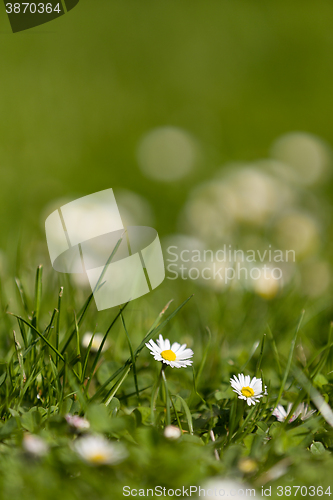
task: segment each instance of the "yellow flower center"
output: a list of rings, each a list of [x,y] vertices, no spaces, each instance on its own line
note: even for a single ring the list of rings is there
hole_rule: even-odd
[[[175,353],[171,350],[165,350],[161,352],[161,355],[165,360],[169,361],[173,361],[177,358],[176,357]]]
[[[254,396],[254,390],[251,388],[247,386],[241,389],[241,392],[245,397],[249,398]]]
[[[97,464],[103,464],[107,460],[107,456],[105,454],[101,453],[96,453],[90,456],[90,462]]]
[[[93,339],[91,346],[92,349],[94,350],[98,350],[100,346],[100,342],[101,343],[99,340],[95,339]]]

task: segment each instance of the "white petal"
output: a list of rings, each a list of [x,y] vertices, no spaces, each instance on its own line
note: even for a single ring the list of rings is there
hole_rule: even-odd
[[[148,349],[153,350],[151,349],[158,350],[160,349],[158,347],[152,339],[147,343],[144,345],[146,345]]]
[[[193,352],[191,349],[187,349],[185,350],[179,354],[180,353],[175,353],[178,360],[187,359],[193,356],[194,353]]]
[[[180,345],[178,348],[177,353],[179,353],[179,354],[185,350],[187,346],[187,344],[182,344],[184,345]]]
[[[233,388],[239,391],[240,391],[242,387],[237,379],[236,380],[230,379],[230,383]]]
[[[184,366],[180,363],[176,361],[173,361],[171,364],[171,366],[173,366],[177,368],[180,368]]]
[[[169,339],[165,339],[164,344],[164,349],[162,350],[170,350],[170,348],[171,348]]]
[[[174,342],[171,346],[171,350],[176,354],[179,349],[181,346],[178,342]]]
[[[257,379],[255,383],[251,385],[252,389],[254,390],[255,394],[260,394],[262,391],[262,383],[260,379]]]
[[[230,385],[231,383],[232,387],[234,387],[240,390],[245,386],[243,385],[242,385],[240,381],[236,376],[235,374],[233,380],[231,377],[230,381]]]
[[[158,345],[162,352],[164,349],[164,340],[161,334],[159,336],[159,340],[158,338],[157,341],[156,341]]]

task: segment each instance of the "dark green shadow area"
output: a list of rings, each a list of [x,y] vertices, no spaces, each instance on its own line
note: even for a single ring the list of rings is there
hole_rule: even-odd
[[[74,8],[79,2],[79,0],[64,0],[65,2],[66,7],[67,11],[68,11]]]

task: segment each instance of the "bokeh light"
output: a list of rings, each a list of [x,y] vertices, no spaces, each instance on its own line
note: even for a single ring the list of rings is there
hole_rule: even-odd
[[[147,133],[142,139],[139,145],[137,155],[140,168],[142,172],[146,177],[159,181],[169,182],[181,179],[190,173],[195,166],[198,159],[199,149],[197,142],[188,132],[179,128],[169,126],[154,129]]]
[[[331,151],[327,145],[319,138],[306,132],[293,132],[282,136],[275,141],[271,150],[272,157],[284,163],[289,166],[292,171],[296,174],[298,183],[306,185],[311,185],[323,179],[328,175],[332,162],[332,156]]]
[[[154,226],[155,220],[154,212],[150,203],[143,196],[131,191],[123,189],[115,189],[114,192],[117,203],[120,213],[122,221],[125,227],[132,226]]]
[[[313,254],[318,250],[320,242],[320,228],[318,222],[314,216],[300,210],[296,210],[283,214],[277,219],[273,230],[275,239],[279,248],[286,249],[294,249],[297,260],[300,260]]]

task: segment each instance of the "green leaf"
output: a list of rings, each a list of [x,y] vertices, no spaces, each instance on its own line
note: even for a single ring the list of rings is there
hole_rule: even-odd
[[[0,441],[9,437],[16,431],[18,426],[17,423],[16,419],[12,417],[0,428]]]
[[[151,421],[151,411],[149,407],[145,406],[138,406],[135,411],[140,413],[141,417],[141,423],[143,424],[150,423]]]
[[[329,383],[325,376],[323,374],[319,373],[314,377],[313,381],[314,385],[315,385],[320,388]]]
[[[40,426],[42,419],[41,413],[36,409],[38,408],[34,408],[29,411],[30,412],[24,413],[21,417],[21,421],[22,427],[23,427],[31,433],[33,433],[37,432]]]
[[[193,435],[185,433],[184,433],[182,437],[182,441],[191,443],[197,445],[204,446],[204,443],[200,437]]]
[[[0,388],[4,383],[5,381],[7,376],[7,372],[4,372],[0,377]]]
[[[178,395],[172,396],[178,398],[181,402],[184,409],[187,421],[190,434],[193,434],[193,424],[192,415],[188,406],[184,399],[180,396]]]
[[[326,451],[324,445],[320,442],[316,442],[316,441],[311,444],[310,449],[311,453],[315,455],[321,455],[325,453]]]
[[[103,404],[91,404],[87,409],[85,416],[89,421],[91,425],[91,429],[96,432],[108,432],[110,425],[110,413],[107,407]]]
[[[219,401],[225,399],[230,399],[232,398],[234,393],[233,392],[231,388],[229,388],[225,391],[218,391],[214,393],[214,396],[217,401]]]

